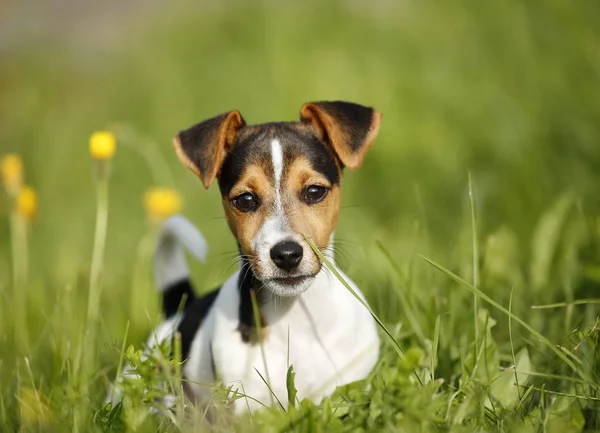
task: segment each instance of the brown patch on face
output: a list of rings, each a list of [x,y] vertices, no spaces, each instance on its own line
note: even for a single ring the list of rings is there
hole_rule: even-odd
[[[284,212],[293,231],[304,235],[313,241],[318,248],[323,249],[329,245],[330,237],[334,230],[339,218],[340,200],[340,189],[338,185],[331,185],[324,175],[314,170],[307,159],[303,157],[299,157],[290,163],[288,168],[284,174],[282,189]],[[312,185],[322,186],[329,188],[327,195],[321,202],[314,204],[304,203],[303,196],[304,189]]]
[[[274,207],[275,199],[275,194],[273,180],[269,174],[272,170],[265,161],[258,161],[248,165],[242,173],[238,182],[233,186],[228,197],[223,197],[222,201],[227,221],[230,229],[240,244],[242,254],[251,256],[250,262],[254,266],[258,265],[254,259],[251,243],[262,225],[271,212]],[[259,206],[257,210],[252,212],[244,212],[235,207],[232,199],[244,193],[252,193],[259,198]]]

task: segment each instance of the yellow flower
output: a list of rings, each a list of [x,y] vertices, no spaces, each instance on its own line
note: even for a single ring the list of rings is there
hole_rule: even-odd
[[[182,200],[180,195],[175,191],[171,189],[162,187],[156,187],[150,189],[145,193],[144,202],[146,210],[151,219],[161,221],[179,212],[182,206]]]
[[[28,186],[24,186],[19,192],[16,199],[17,209],[18,213],[27,220],[32,220],[35,215],[37,211],[37,196],[34,190]]]
[[[95,131],[91,136],[89,142],[89,146],[90,152],[93,158],[103,161],[111,158],[114,154],[116,150],[116,141],[115,137],[113,133],[109,131]]]
[[[0,162],[0,169],[3,182],[7,191],[11,194],[15,195],[22,186],[23,176],[23,168],[21,158],[15,154],[9,154],[4,156]]]

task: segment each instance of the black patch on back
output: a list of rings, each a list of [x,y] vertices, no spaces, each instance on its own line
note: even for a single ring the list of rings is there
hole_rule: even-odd
[[[162,294],[163,311],[166,318],[170,317],[177,313],[180,309],[184,310],[195,297],[192,287],[188,279],[187,278],[168,287]]]
[[[222,196],[227,197],[235,184],[239,179],[245,167],[253,161],[262,160],[271,165],[271,143],[272,139],[278,139],[282,147],[284,159],[290,160],[300,156],[306,157],[314,169],[324,175],[332,185],[339,183],[340,174],[336,162],[337,158],[331,149],[312,134],[304,133],[293,127],[293,123],[287,122],[278,122],[254,126],[247,134],[242,134],[234,145],[232,150],[227,156],[221,168],[219,179],[219,185]]]
[[[195,299],[189,303],[184,312],[183,318],[179,324],[177,329],[181,336],[181,342],[182,360],[186,360],[188,357],[192,342],[198,330],[214,303],[220,291],[220,287],[219,287],[205,295]]]

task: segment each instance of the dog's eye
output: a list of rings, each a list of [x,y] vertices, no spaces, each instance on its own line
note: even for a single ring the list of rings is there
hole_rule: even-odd
[[[255,211],[258,207],[258,198],[254,194],[250,193],[243,193],[236,197],[232,201],[234,206],[243,212],[250,212]]]
[[[316,185],[310,185],[304,189],[302,196],[304,201],[308,204],[315,204],[321,202],[326,196],[329,190],[325,187]]]

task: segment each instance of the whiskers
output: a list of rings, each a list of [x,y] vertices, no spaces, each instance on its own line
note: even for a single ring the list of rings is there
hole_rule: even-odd
[[[266,288],[266,283],[261,281],[260,280],[260,285],[259,287],[255,289],[255,292],[258,300],[264,301],[267,299],[264,299],[265,294],[267,295],[269,299],[268,300],[271,304],[271,301],[276,309],[277,305],[277,299],[278,297],[273,294],[270,290],[263,291],[264,288]]]
[[[247,260],[243,260],[242,265],[240,269],[240,273],[243,272],[244,272],[244,274],[242,278],[242,280],[245,280],[248,275],[249,272],[251,272],[251,258],[248,258],[248,256],[242,256],[247,258]]]
[[[248,255],[242,254],[238,250],[225,252],[219,255],[224,258],[222,264],[223,268],[221,272],[221,276],[228,276],[233,268],[241,262],[241,266],[240,271],[244,270],[244,268],[249,268],[252,257]]]
[[[333,257],[335,262],[340,257],[345,261],[349,261],[353,259],[352,254],[350,250],[354,249],[357,244],[357,242],[339,239],[335,239],[332,246],[331,244],[324,247],[318,247],[319,250],[326,258]]]

